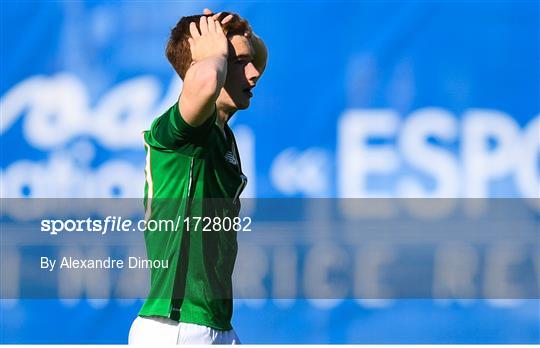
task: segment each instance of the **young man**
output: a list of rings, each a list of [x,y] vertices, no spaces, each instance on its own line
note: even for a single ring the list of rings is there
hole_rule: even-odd
[[[172,344],[209,344],[213,343],[234,344],[239,342],[230,322],[232,314],[232,274],[237,251],[236,233],[234,229],[222,230],[213,226],[208,230],[196,219],[213,218],[223,219],[237,217],[240,207],[239,196],[248,181],[242,172],[234,135],[226,123],[236,111],[249,108],[252,91],[266,66],[267,50],[262,40],[253,34],[249,24],[238,16],[225,13],[215,14],[206,9],[204,15],[183,17],[172,31],[166,51],[169,61],[183,80],[183,86],[178,102],[153,122],[150,130],[144,133],[145,147],[147,154],[145,196],[146,220],[178,220],[184,222],[174,231],[144,231],[148,260],[168,260],[168,268],[152,268],[151,273],[151,288],[148,297],[130,330],[129,343]],[[221,203],[216,203],[211,199],[219,199]]]

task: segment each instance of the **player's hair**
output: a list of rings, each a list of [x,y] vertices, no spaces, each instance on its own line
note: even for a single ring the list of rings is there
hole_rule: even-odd
[[[195,22],[198,30],[200,30],[199,25],[200,18],[204,16],[208,17],[212,15],[194,15],[190,16],[182,17],[172,30],[166,48],[166,55],[169,61],[182,80],[184,79],[186,73],[192,62],[192,57],[188,40],[191,36],[189,26],[191,22]],[[234,35],[245,35],[249,37],[252,35],[248,23],[237,15],[233,13],[233,19],[223,25],[223,29],[228,38]],[[231,14],[227,12],[223,12],[220,17],[220,20]]]

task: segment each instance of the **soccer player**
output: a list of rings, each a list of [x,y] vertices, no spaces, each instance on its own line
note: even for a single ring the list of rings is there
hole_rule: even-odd
[[[252,91],[266,66],[267,50],[262,40],[253,33],[247,21],[234,14],[223,13],[213,14],[206,9],[205,14],[181,18],[171,33],[166,50],[167,58],[184,82],[178,102],[153,122],[149,131],[144,132],[146,155],[145,218],[154,220],[190,217],[194,220],[183,224],[175,231],[144,231],[148,259],[169,259],[169,269],[151,269],[151,290],[129,333],[129,343],[170,344],[183,343],[187,344],[240,343],[231,325],[232,309],[232,274],[237,251],[236,231],[203,230],[203,224],[195,225],[195,218],[238,216],[240,207],[239,196],[248,181],[242,171],[234,135],[227,123],[236,111],[249,108]],[[209,199],[225,199],[225,204],[212,204]]]

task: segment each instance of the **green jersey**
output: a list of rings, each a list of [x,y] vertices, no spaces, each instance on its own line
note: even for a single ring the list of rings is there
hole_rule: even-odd
[[[242,172],[237,148],[232,131],[226,124],[223,132],[216,123],[216,112],[201,126],[193,127],[186,123],[180,115],[178,102],[153,122],[150,130],[144,132],[146,154],[145,215],[146,220],[181,220],[174,231],[144,231],[148,260],[168,260],[168,268],[152,268],[150,292],[139,314],[143,316],[161,316],[184,322],[199,324],[221,330],[230,330],[232,313],[232,274],[237,252],[236,231],[206,231],[201,223],[195,225],[193,220],[184,224],[184,218],[225,217],[232,218],[238,216],[240,205],[238,197],[248,181]],[[220,199],[227,204],[213,204],[211,199]]]

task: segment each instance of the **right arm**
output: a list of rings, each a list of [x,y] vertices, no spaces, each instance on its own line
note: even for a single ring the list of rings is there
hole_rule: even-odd
[[[190,25],[191,38],[189,40],[193,63],[186,73],[184,80],[183,88],[179,100],[179,107],[180,113],[185,122],[194,127],[202,125],[214,112],[215,106],[215,102],[225,82],[227,71],[228,47],[228,42],[226,37],[220,24],[217,20],[218,16],[210,17],[202,16],[199,23],[199,30],[193,21]]]

